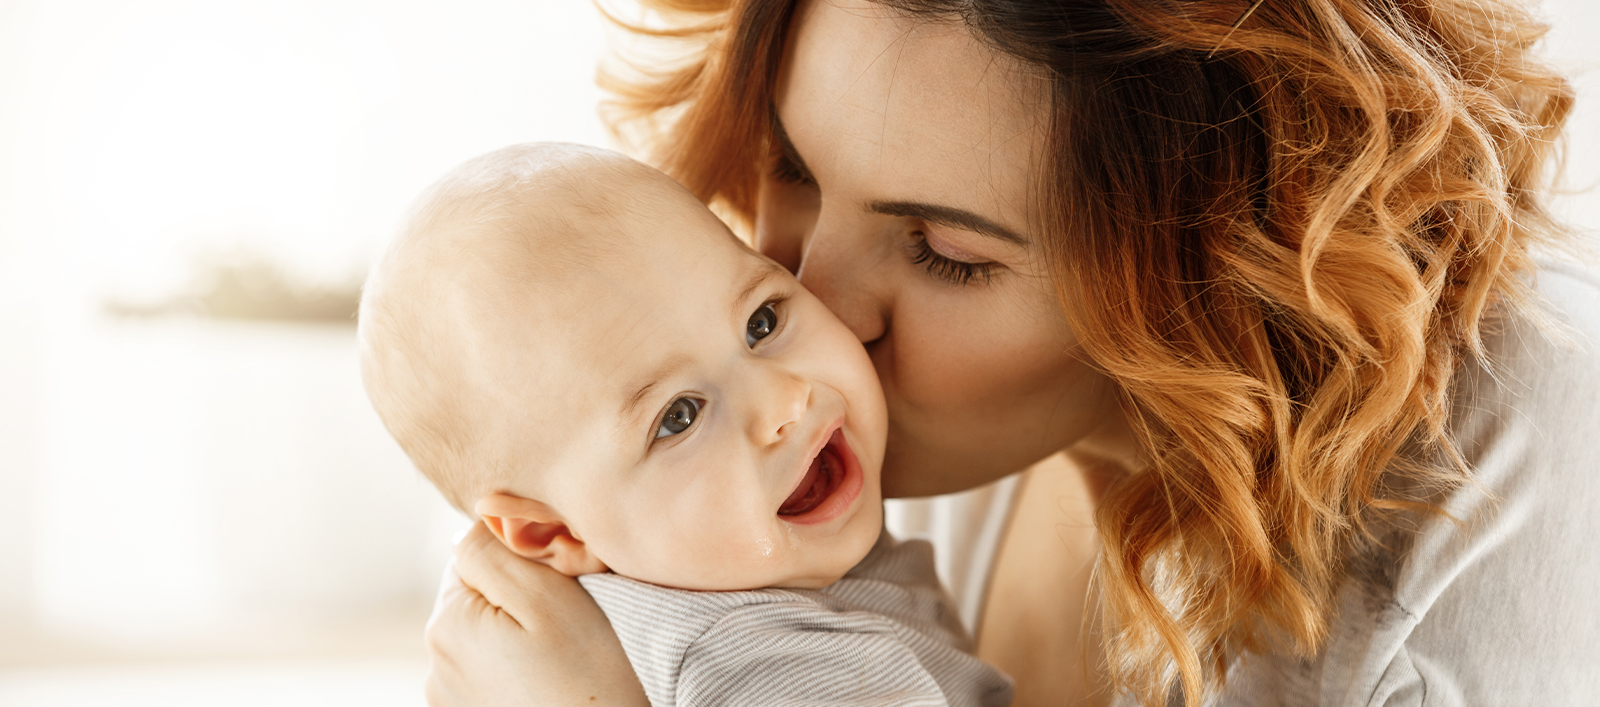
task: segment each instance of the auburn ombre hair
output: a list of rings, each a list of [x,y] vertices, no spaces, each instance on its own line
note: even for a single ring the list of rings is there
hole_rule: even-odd
[[[1193,706],[1220,685],[1228,658],[1265,648],[1312,655],[1326,636],[1345,556],[1382,513],[1425,507],[1430,496],[1398,492],[1401,487],[1446,491],[1472,478],[1447,435],[1450,383],[1463,357],[1481,355],[1480,332],[1488,316],[1507,309],[1530,311],[1531,244],[1560,232],[1540,204],[1542,181],[1573,99],[1570,85],[1531,54],[1544,29],[1521,6],[1501,0],[1266,0],[1232,32],[1251,0],[876,0],[914,16],[961,23],[995,49],[1048,72],[1054,87],[1038,225],[1062,306],[1088,358],[1121,385],[1124,405],[1153,466],[1111,486],[1098,509],[1100,593],[1111,678],[1147,705],[1164,704],[1175,685]],[[644,0],[666,20],[634,31],[684,43],[687,58],[662,70],[609,75],[616,126],[643,126],[656,163],[704,200],[741,219],[751,217],[760,171],[767,169],[774,85],[795,0]]]

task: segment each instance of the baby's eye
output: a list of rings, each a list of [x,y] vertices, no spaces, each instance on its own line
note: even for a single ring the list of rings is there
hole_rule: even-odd
[[[700,400],[684,397],[674,400],[665,413],[655,434],[655,439],[660,439],[678,434],[686,430],[694,423],[701,405]]]
[[[747,345],[753,347],[759,341],[771,335],[778,325],[778,316],[774,307],[771,303],[767,303],[755,310],[747,321],[746,336]]]

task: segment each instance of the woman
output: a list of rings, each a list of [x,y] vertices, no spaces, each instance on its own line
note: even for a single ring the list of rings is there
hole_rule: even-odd
[[[1535,266],[1530,249],[1559,233],[1540,206],[1540,180],[1573,99],[1568,86],[1529,53],[1542,28],[1510,2],[1350,0],[1108,0],[1073,2],[994,0],[661,0],[686,27],[661,34],[703,42],[701,58],[656,79],[616,84],[632,117],[659,118],[658,164],[748,226],[762,251],[789,267],[865,341],[886,387],[892,422],[883,482],[889,495],[926,495],[975,487],[1065,449],[1095,481],[1100,545],[1091,631],[1068,619],[1035,664],[1062,665],[1081,637],[1122,701],[1335,704],[1563,702],[1600,689],[1587,666],[1600,659],[1600,604],[1586,587],[1600,580],[1600,561],[1574,539],[1600,532],[1594,464],[1600,365],[1583,338],[1600,335],[1600,287],[1578,269]],[[507,555],[476,533],[458,549],[459,584],[448,580],[430,630],[434,705],[641,700],[603,618],[575,585]],[[1016,620],[1082,600],[1045,591],[1004,610]],[[1048,541],[1008,563],[1049,567]],[[1099,699],[1091,684],[1047,700]],[[1019,673],[1019,703],[1036,694]],[[983,644],[1015,640],[986,630]]]

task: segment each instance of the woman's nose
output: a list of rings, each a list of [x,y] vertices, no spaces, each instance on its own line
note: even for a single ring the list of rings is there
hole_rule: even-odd
[[[881,237],[864,231],[866,224],[854,224],[828,219],[825,213],[818,221],[804,244],[797,278],[837,316],[862,343],[871,343],[885,335],[888,323],[886,314],[891,308],[888,273],[883,272],[882,264],[887,255],[880,246]]]
[[[813,389],[809,380],[776,364],[761,365],[761,371],[748,389],[752,393],[749,435],[758,446],[768,446],[782,442],[794,434],[803,421],[810,406]]]

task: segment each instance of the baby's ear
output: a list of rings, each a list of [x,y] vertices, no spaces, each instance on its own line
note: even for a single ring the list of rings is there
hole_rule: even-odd
[[[584,542],[572,534],[564,520],[547,505],[541,502],[505,493],[495,493],[482,498],[475,504],[474,511],[481,517],[489,530],[517,555],[542,563],[569,577],[607,571],[605,564],[592,554]]]

